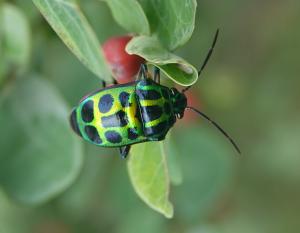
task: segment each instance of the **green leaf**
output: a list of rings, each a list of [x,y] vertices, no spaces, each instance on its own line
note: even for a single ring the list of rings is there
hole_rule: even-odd
[[[152,37],[142,36],[133,38],[127,45],[126,50],[129,54],[136,54],[142,57],[147,60],[149,64],[152,64],[160,68],[163,73],[169,78],[180,85],[187,86],[194,84],[197,81],[198,75],[197,69],[180,57],[170,52],[163,48],[156,38]]]
[[[161,41],[164,46],[170,50],[173,50],[186,43],[190,38],[194,30],[196,10],[197,4],[196,0],[139,0],[147,16],[150,23],[151,30],[157,37]]]
[[[106,0],[106,1],[109,6],[116,21],[124,28],[128,31],[131,32],[139,34],[148,35],[150,34],[150,28],[149,23],[145,14],[141,6],[137,0]]]
[[[3,8],[1,12],[2,15],[0,21],[1,27],[0,38],[1,64],[2,68],[0,72],[4,75],[8,72],[14,70],[23,70],[26,68],[30,55],[31,37],[29,25],[27,19],[21,10],[15,6],[11,4],[3,4]]]
[[[31,204],[38,204],[52,198],[72,184],[81,169],[82,159],[82,150],[80,141],[76,137],[71,130],[68,121],[69,110],[63,100],[52,86],[47,82],[40,78],[35,77],[29,78],[19,81],[0,101],[0,127],[6,135],[2,135],[0,142],[1,153],[0,158],[0,184],[12,197],[21,202]]]
[[[173,208],[172,204],[168,201],[169,191],[169,180],[167,166],[166,156],[163,150],[163,146],[162,142],[148,142],[143,144],[134,145],[131,151],[128,163],[128,169],[131,181],[136,192],[145,203],[155,210],[163,214],[168,218],[172,218],[173,214]]]
[[[174,140],[171,136],[171,131],[167,136],[163,143],[165,151],[168,157],[167,161],[169,170],[170,180],[173,185],[179,185],[181,184],[183,179],[182,170],[179,163],[179,156],[177,145]]]
[[[106,63],[98,41],[94,32],[84,16],[75,2],[71,0],[33,0],[36,6],[63,41],[78,58],[85,65],[102,80],[111,81],[111,73]]]

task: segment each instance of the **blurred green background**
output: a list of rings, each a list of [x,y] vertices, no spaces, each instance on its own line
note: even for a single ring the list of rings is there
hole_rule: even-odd
[[[148,208],[134,192],[129,180],[125,162],[120,160],[116,150],[106,150],[83,143],[70,132],[67,120],[68,113],[81,97],[100,86],[100,80],[84,67],[69,51],[38,12],[31,1],[10,0],[6,2],[17,8],[18,13],[9,18],[9,29],[15,37],[5,39],[18,45],[0,43],[0,124],[1,128],[0,145],[0,233],[31,232],[35,233],[104,232],[128,233],[141,232],[204,233],[238,232],[275,233],[300,231],[300,142],[299,108],[300,90],[299,42],[300,2],[293,0],[239,1],[235,0],[221,1],[198,1],[195,31],[190,41],[176,52],[197,67],[201,65],[216,29],[220,28],[221,32],[215,51],[208,65],[190,94],[200,101],[199,107],[224,127],[235,138],[244,155],[237,156],[226,140],[203,120],[188,120],[175,126],[173,139],[176,143],[171,151],[177,155],[181,172],[178,179],[182,179],[182,185],[171,186],[171,199],[175,208],[174,218],[170,220]],[[127,33],[114,22],[107,6],[102,1],[78,1],[102,43],[111,36]],[[2,20],[0,26],[0,38],[5,37]],[[44,174],[51,174],[52,180],[47,182]],[[3,57],[6,48],[16,48],[8,51]],[[68,187],[65,191],[60,187]]]

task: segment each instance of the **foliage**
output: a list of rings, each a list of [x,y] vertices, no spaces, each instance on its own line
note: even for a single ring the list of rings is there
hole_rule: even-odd
[[[151,4],[142,3],[142,5],[137,1],[119,1],[109,0],[107,3],[111,10],[114,17],[119,24],[129,31],[144,35],[153,35],[153,38],[141,37],[134,38],[127,47],[128,54],[136,54],[144,58],[150,63],[158,67],[171,79],[183,85],[192,85],[197,79],[197,70],[181,58],[169,52],[168,49],[174,49],[186,42],[190,37],[194,27],[194,21],[196,9],[196,2],[190,0],[175,2],[151,1]],[[62,1],[32,0],[56,32],[64,42],[85,65],[92,71],[104,80],[108,80],[110,77],[106,63],[102,55],[97,47],[98,43],[90,27],[75,2],[67,0]],[[131,153],[133,158],[129,163],[129,171],[131,179],[136,191],[149,206],[164,213],[168,217],[172,217],[173,213],[171,205],[168,201],[169,187],[168,171],[163,169],[167,166],[165,153],[160,150],[150,150],[149,144],[142,154],[138,148],[141,146],[135,146]],[[150,188],[145,189],[144,185],[150,185],[153,174],[161,174],[162,183],[153,182]],[[139,162],[144,156],[150,160],[141,166]],[[166,19],[159,17],[161,12],[154,10],[159,9],[164,11]],[[145,16],[152,10],[156,14]],[[144,172],[147,166],[149,173]],[[157,166],[150,166],[153,162]],[[168,45],[164,48],[161,44]],[[157,160],[152,156],[158,156]],[[153,9],[153,4],[155,4],[155,9]],[[151,25],[151,34],[149,25]]]
[[[64,0],[63,1],[59,0],[50,1],[48,0],[32,0],[53,28],[62,39],[64,42],[85,65],[100,78],[104,80],[110,81],[110,72],[107,66],[102,53],[99,47],[99,43],[93,31],[90,27],[87,21],[84,16],[81,12],[78,6],[74,1]]]
[[[29,25],[25,15],[17,8],[13,5],[9,4],[4,4],[1,13],[2,18],[1,25],[2,25],[0,34],[2,39],[2,44],[1,42],[0,48],[2,56],[2,61],[0,65],[0,86],[2,81],[4,78],[5,74],[12,72],[17,72],[19,73],[25,70],[30,56],[31,36]]]
[[[157,40],[153,37],[140,36],[133,39],[128,44],[126,49],[129,54],[136,54],[146,59],[148,63],[159,67],[164,74],[175,82],[186,86],[194,84],[198,78],[197,71],[193,66],[189,64],[183,59],[175,55],[164,48],[160,44]]]
[[[6,132],[10,132],[1,141],[1,147],[6,153],[1,155],[0,176],[1,186],[12,196],[21,202],[34,204],[44,202],[55,195],[61,192],[72,183],[77,176],[82,162],[82,152],[81,145],[69,130],[69,126],[65,119],[68,117],[68,109],[65,103],[52,86],[41,78],[35,77],[27,77],[27,79],[18,81],[8,94],[1,99],[1,122],[8,122],[1,127]]]
[[[106,0],[106,1],[110,8],[112,12],[113,16],[118,23],[128,31],[133,33],[145,35],[149,35],[150,33],[150,26],[147,18],[141,6],[137,0],[126,0],[122,1],[114,0]]]
[[[147,204],[158,211],[163,213],[167,217],[173,217],[173,208],[172,204],[168,201],[169,189],[169,180],[167,166],[166,157],[163,146],[163,142],[151,142],[149,143],[145,143],[134,146],[132,153],[132,155],[129,160],[128,165],[129,174],[134,187],[136,191]]]
[[[298,219],[300,207],[298,203],[300,174],[298,169],[299,159],[299,74],[298,43],[300,35],[296,29],[299,21],[299,4],[294,1],[267,3],[231,0],[216,4],[212,1],[198,2],[197,15],[194,10],[196,1],[187,1],[192,8],[185,9],[181,1],[138,0],[134,1],[88,1],[76,0],[35,1],[38,7],[32,1],[16,0],[0,0],[0,232],[10,233],[43,232],[131,232],[288,232],[299,232],[300,227]],[[163,69],[162,82],[170,87],[177,83],[187,86],[194,83],[193,91],[200,100],[200,108],[220,124],[237,141],[243,152],[243,157],[234,157],[234,151],[223,137],[204,121],[183,122],[178,120],[164,143],[141,144],[133,147],[133,152],[125,162],[119,159],[117,150],[100,148],[84,143],[74,135],[68,124],[68,113],[83,95],[101,87],[101,78],[110,81],[110,73],[102,57],[99,43],[111,37],[128,33],[135,37],[126,49],[130,52],[142,54],[153,65]],[[220,37],[213,56],[198,82],[193,64],[200,66],[210,45],[217,26],[221,29]],[[67,40],[73,51],[69,51],[41,15],[39,9],[44,13],[52,8],[52,17],[48,18],[51,25],[62,37],[71,36]],[[52,25],[58,19],[63,19],[60,25]],[[45,1],[56,6],[44,7]],[[131,17],[127,17],[126,10],[130,10]],[[163,18],[165,24],[156,23]],[[164,195],[159,201],[159,192]],[[147,208],[145,203],[154,209]]]

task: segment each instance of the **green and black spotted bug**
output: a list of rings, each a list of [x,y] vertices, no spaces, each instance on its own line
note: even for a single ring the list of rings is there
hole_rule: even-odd
[[[183,118],[185,109],[192,110],[211,122],[215,126],[229,139],[238,152],[240,151],[234,142],[223,129],[203,113],[196,109],[187,105],[187,100],[184,92],[188,90],[191,86],[184,89],[180,92],[175,88],[169,88],[160,84],[160,69],[154,68],[153,79],[149,73],[147,66],[143,64],[137,77],[136,81],[125,84],[111,86],[100,89],[84,97],[77,106],[73,110],[70,117],[71,126],[76,133],[88,142],[104,147],[116,147],[120,149],[121,158],[125,158],[128,154],[132,144],[140,143],[150,141],[157,141],[164,140],[166,135],[171,127],[175,124],[176,120]],[[218,35],[218,30],[211,47],[201,68],[198,73],[199,76],[210,57],[216,42]]]

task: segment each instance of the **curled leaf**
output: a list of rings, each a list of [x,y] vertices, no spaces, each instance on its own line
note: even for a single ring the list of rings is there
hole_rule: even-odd
[[[162,72],[169,78],[180,85],[187,86],[194,84],[197,81],[198,75],[197,69],[190,64],[182,58],[170,52],[163,48],[159,42],[155,37],[140,36],[134,38],[128,43],[126,47],[126,51],[130,54],[136,54],[144,58],[148,63],[153,65],[159,67]]]

